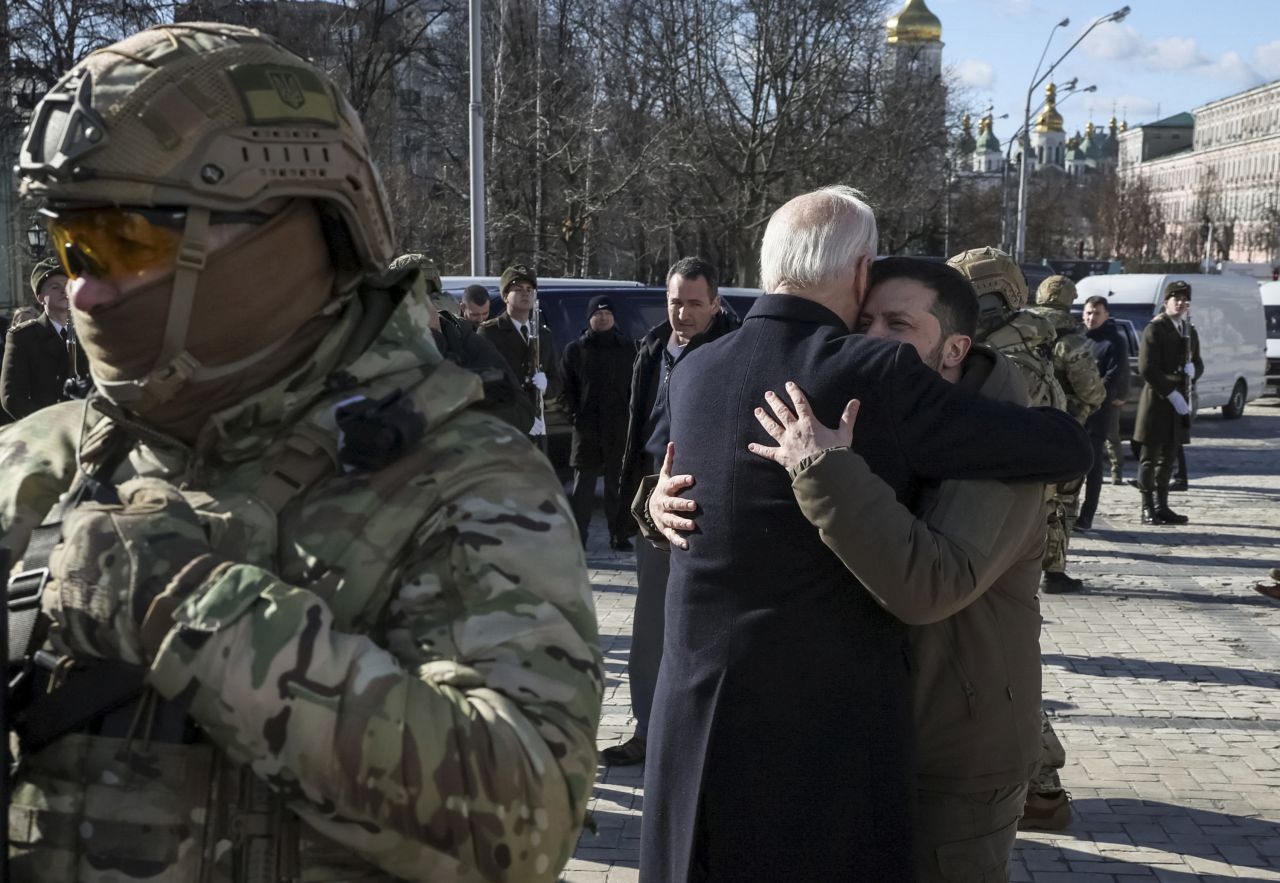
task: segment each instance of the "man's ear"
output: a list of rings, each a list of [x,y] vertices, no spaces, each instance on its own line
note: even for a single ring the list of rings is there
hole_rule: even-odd
[[[972,338],[962,334],[951,334],[944,343],[942,367],[947,368],[959,366],[964,360],[972,347]]]

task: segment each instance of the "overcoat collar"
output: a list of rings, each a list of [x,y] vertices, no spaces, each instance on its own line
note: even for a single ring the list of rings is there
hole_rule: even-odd
[[[766,294],[757,298],[747,316],[746,321],[762,318],[769,318],[831,326],[848,333],[849,329],[840,317],[826,307],[805,298],[787,294]]]

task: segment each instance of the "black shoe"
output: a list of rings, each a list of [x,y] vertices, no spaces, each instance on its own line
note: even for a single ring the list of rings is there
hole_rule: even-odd
[[[1047,594],[1059,594],[1077,592],[1083,590],[1083,580],[1073,578],[1064,573],[1052,572],[1044,572],[1042,583],[1043,591]]]
[[[1173,525],[1186,525],[1189,521],[1188,517],[1177,513],[1170,509],[1166,506],[1158,506],[1155,512],[1161,523]]]
[[[1141,516],[1141,524],[1160,525],[1165,523],[1156,510],[1153,494],[1147,491],[1143,491],[1141,495],[1142,499]]]
[[[1093,520],[1092,516],[1078,516],[1075,525],[1075,530],[1089,531],[1093,529]]]
[[[632,551],[634,547],[630,541],[624,537],[613,537],[610,541],[610,549],[617,551]]]
[[[644,763],[646,751],[646,741],[642,738],[635,736],[625,742],[606,749],[601,752],[601,761],[610,766],[624,766]]]
[[[1188,489],[1188,483],[1184,478],[1179,480],[1172,480],[1167,488],[1171,492],[1186,492]]]

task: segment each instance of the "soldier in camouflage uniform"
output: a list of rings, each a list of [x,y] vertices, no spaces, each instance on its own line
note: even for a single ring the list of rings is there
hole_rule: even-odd
[[[1019,370],[1026,384],[1030,406],[1048,406],[1067,411],[1067,397],[1057,378],[1051,354],[1058,335],[1054,323],[1045,317],[1024,309],[1028,296],[1027,284],[1019,267],[1008,255],[994,248],[987,247],[965,251],[947,261],[970,280],[979,298],[979,328],[974,340],[988,345],[1008,357]],[[1066,828],[1071,822],[1070,799],[1060,783],[1058,772],[1065,764],[1065,751],[1042,708],[1041,764],[1029,784],[1028,796],[1018,828],[1054,830]],[[1046,488],[1046,499],[1051,502],[1056,496],[1056,488]],[[1054,524],[1051,505],[1050,528]]]
[[[21,587],[46,557],[44,653],[31,676],[40,684],[16,729],[23,749],[9,813],[11,880],[33,883],[261,883],[283,881],[553,881],[573,850],[593,781],[603,673],[591,596],[571,511],[547,462],[515,428],[479,411],[481,380],[441,357],[429,332],[427,303],[401,280],[377,277],[394,253],[388,205],[357,116],[326,76],[261,33],[225,24],[186,23],[150,29],[92,54],[63,78],[37,108],[19,160],[23,193],[48,211],[53,242],[72,280],[72,306],[99,391],[89,403],[63,403],[0,431],[0,527]]]
[[[1067,399],[1067,410],[1083,424],[1105,399],[1106,391],[1089,343],[1083,332],[1081,322],[1068,311],[1076,299],[1076,288],[1070,279],[1060,274],[1045,279],[1037,290],[1036,305],[1027,310],[1052,322],[1057,335],[1052,347],[1052,358],[1055,375]],[[1048,593],[1074,592],[1083,588],[1083,582],[1066,574],[1066,555],[1079,511],[1079,496],[1084,483],[1080,481],[1061,484],[1051,506],[1050,526],[1043,566],[1043,588]]]

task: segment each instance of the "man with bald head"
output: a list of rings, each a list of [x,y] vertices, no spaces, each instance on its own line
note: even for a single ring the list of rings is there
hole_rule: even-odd
[[[790,382],[807,396],[819,421],[832,426],[860,400],[854,448],[904,503],[913,500],[923,481],[956,478],[1059,480],[1084,473],[1091,453],[1081,426],[1065,414],[981,399],[941,379],[908,344],[849,334],[858,319],[878,238],[873,213],[851,187],[830,187],[795,198],[774,213],[763,238],[760,272],[765,289],[738,332],[707,344],[686,358],[694,368],[672,378],[670,397],[672,435],[680,471],[698,476],[690,493],[702,516],[687,549],[672,549],[664,653],[649,734],[640,874],[642,883],[689,881],[905,881],[911,879],[912,721],[905,626],[877,605],[804,518],[784,471],[747,451],[748,442],[770,443],[753,412],[768,390],[781,394]]]

